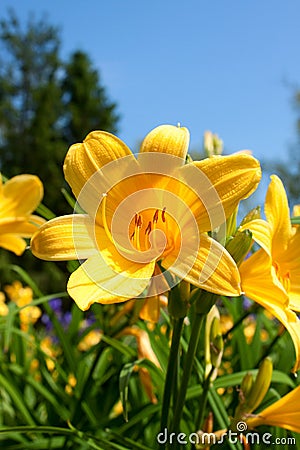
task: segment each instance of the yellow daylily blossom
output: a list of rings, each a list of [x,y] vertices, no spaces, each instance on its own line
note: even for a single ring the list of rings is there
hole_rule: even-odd
[[[7,316],[9,312],[9,311],[8,307],[6,303],[6,299],[4,293],[0,291],[0,316]]]
[[[91,132],[82,143],[70,146],[64,164],[65,177],[85,214],[72,215],[55,218],[44,225],[31,239],[32,253],[43,260],[68,260],[77,259],[86,261],[71,276],[68,282],[68,292],[82,310],[87,310],[92,303],[117,303],[146,294],[151,280],[152,290],[156,296],[166,291],[169,287],[163,273],[158,273],[165,269],[170,275],[168,282],[174,283],[183,278],[194,285],[218,294],[240,295],[240,277],[235,263],[227,251],[217,242],[209,237],[207,232],[221,225],[237,206],[240,200],[250,195],[256,188],[261,176],[260,164],[257,160],[248,155],[216,156],[202,161],[185,164],[189,141],[188,129],[169,125],[162,125],[151,131],[143,141],[137,159],[123,142],[112,134],[101,131]]]
[[[20,281],[16,280],[10,285],[5,286],[4,289],[7,295],[11,301],[15,302],[20,309],[19,315],[20,319],[20,325],[21,329],[25,331],[28,330],[30,324],[35,324],[42,314],[41,309],[37,306],[30,304],[33,300],[33,293],[32,289],[28,286],[24,287]]]
[[[139,359],[147,359],[153,363],[157,368],[162,369],[156,355],[153,350],[150,341],[149,336],[147,332],[137,327],[128,327],[121,331],[121,335],[130,335],[135,337],[137,342],[137,351]],[[146,368],[137,366],[141,382],[149,399],[153,403],[157,403],[157,399],[153,391],[152,380],[149,372]]]
[[[300,433],[300,410],[299,406],[300,400],[300,386],[299,386],[293,390],[271,405],[256,415],[249,416],[246,420],[248,427],[252,428],[256,427],[260,425],[264,425],[275,426],[287,429],[295,432]]]
[[[267,220],[255,219],[243,225],[240,230],[250,229],[254,240],[262,247],[239,266],[242,282],[242,288],[246,296],[260,304],[275,316],[288,330],[294,343],[296,354],[296,362],[294,371],[300,367],[300,322],[294,311],[300,311],[300,255],[299,251],[300,237],[300,229],[291,226],[288,202],[284,187],[281,181],[276,175],[272,175],[265,201],[265,214]]]
[[[36,232],[37,228],[46,221],[42,218],[31,214],[38,206],[43,196],[43,185],[37,176],[24,174],[13,177],[4,184],[2,182],[2,178],[0,173],[0,247],[13,252],[18,255],[22,254],[26,247],[26,241],[22,238],[30,238]]]

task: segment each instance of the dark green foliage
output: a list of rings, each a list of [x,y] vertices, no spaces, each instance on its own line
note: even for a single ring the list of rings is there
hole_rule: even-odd
[[[69,142],[78,142],[92,130],[100,129],[112,132],[116,132],[116,125],[118,118],[115,112],[116,105],[108,101],[104,88],[99,83],[99,74],[93,67],[88,55],[80,51],[76,51],[71,55],[70,62],[66,65],[65,72],[65,76],[62,85],[62,90],[64,95],[65,115],[64,138]]]
[[[60,47],[59,30],[43,20],[30,19],[23,29],[15,14],[10,12],[8,18],[0,22],[0,169],[8,178],[19,173],[32,173],[38,175],[44,183],[46,203],[56,214],[66,213],[67,204],[60,191],[65,185],[62,168],[63,161],[68,148],[72,143],[82,141],[88,132],[97,129],[115,132],[118,118],[115,112],[116,105],[108,100],[104,89],[100,84],[98,72],[94,69],[88,55],[76,50],[67,61],[60,61]]]
[[[289,157],[287,162],[272,163],[271,166],[272,172],[278,174],[282,180],[285,186],[291,204],[296,204],[300,203],[300,186],[299,182],[300,172],[300,91],[295,92],[293,100],[294,105],[298,118],[296,124],[296,131],[297,135],[294,143],[290,149],[288,155]]]

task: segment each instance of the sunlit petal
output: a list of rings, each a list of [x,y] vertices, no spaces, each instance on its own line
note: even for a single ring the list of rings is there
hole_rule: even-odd
[[[151,131],[145,138],[141,145],[140,149],[140,153],[147,152],[157,152],[161,154],[166,153],[177,157],[182,159],[182,163],[184,162],[187,154],[189,143],[189,132],[187,128],[182,127],[178,126],[166,125],[160,125]]]
[[[96,248],[93,237],[94,230],[92,220],[87,216],[78,214],[59,217],[51,220],[43,225],[35,234],[31,240],[31,250],[34,255],[45,260],[56,260],[54,261],[68,260],[85,259],[96,253]]]
[[[264,302],[268,301],[277,306],[286,307],[288,304],[288,294],[276,276],[275,270],[272,265],[272,261],[268,254],[261,249],[256,252],[242,263],[239,268],[242,282],[242,289],[246,296],[264,306]]]
[[[64,169],[65,179],[71,187],[74,194],[77,199],[86,182],[91,180],[91,179],[103,166],[121,158],[128,156],[135,160],[129,148],[117,137],[109,133],[102,131],[95,131],[88,134],[83,143],[79,143],[72,145],[69,149],[64,162]],[[96,200],[100,190],[95,190]],[[91,183],[91,190],[94,186]]]
[[[300,412],[299,408],[300,396],[300,385],[293,390],[271,405],[262,411],[256,416],[251,417],[247,420],[247,424],[249,428],[253,428],[260,425],[264,425],[275,426],[287,429],[295,432],[300,433]]]
[[[265,211],[266,217],[270,225],[273,238],[273,257],[276,258],[287,246],[292,234],[292,229],[290,221],[290,215],[287,196],[283,185],[280,179],[276,175],[272,175],[268,189],[265,202]]]
[[[215,156],[200,161],[185,165],[180,169],[179,173],[185,183],[182,183],[178,195],[189,202],[193,212],[198,219],[201,231],[205,231],[210,230],[213,222],[214,227],[221,225],[224,221],[224,216],[227,218],[236,208],[241,200],[251,195],[256,188],[261,178],[261,171],[259,162],[251,156],[243,154],[223,156]],[[190,193],[192,188],[201,201]]]

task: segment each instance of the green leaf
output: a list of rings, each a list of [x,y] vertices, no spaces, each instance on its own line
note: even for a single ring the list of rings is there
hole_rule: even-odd
[[[225,388],[240,385],[243,378],[249,372],[256,376],[258,371],[255,368],[254,370],[244,371],[220,377],[216,380],[215,379],[214,385],[215,389],[221,388]],[[280,371],[274,370],[272,376],[272,383],[280,383],[285,384],[293,389],[295,386],[295,384],[288,375]]]
[[[291,218],[291,223],[292,225],[296,225],[300,224],[300,216],[296,216]]]
[[[23,395],[22,394],[17,387],[8,376],[4,376],[0,373],[0,383],[8,393],[11,397],[15,405],[18,409],[26,423],[30,425],[35,425],[35,422],[30,413],[23,399]]]
[[[136,362],[130,362],[125,365],[121,371],[119,379],[119,385],[120,397],[123,408],[123,415],[126,422],[128,422],[128,413],[127,409],[128,393],[128,387],[130,378],[136,364]]]

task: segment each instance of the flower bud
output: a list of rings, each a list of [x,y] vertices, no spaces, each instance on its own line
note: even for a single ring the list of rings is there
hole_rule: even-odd
[[[271,381],[273,368],[272,360],[267,357],[262,362],[259,368],[258,373],[251,389],[246,400],[246,413],[250,413],[256,409],[259,406],[266,394],[269,389]]]
[[[237,232],[235,236],[226,243],[226,249],[231,255],[237,264],[238,266],[242,262],[249,251],[251,247],[252,243],[252,234],[250,230],[246,229],[241,232]]]
[[[257,206],[248,212],[247,214],[243,219],[240,225],[241,226],[242,226],[251,221],[256,219],[260,219],[261,217],[260,210],[260,206]]]

